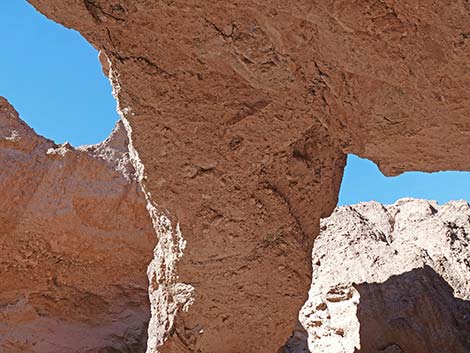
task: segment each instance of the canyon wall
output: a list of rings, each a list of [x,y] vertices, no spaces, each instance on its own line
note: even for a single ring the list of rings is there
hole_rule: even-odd
[[[330,214],[335,206],[347,152],[373,159],[387,175],[413,170],[470,169],[470,160],[464,150],[470,141],[470,113],[469,40],[470,6],[466,0],[448,2],[379,0],[275,1],[264,3],[247,0],[237,2],[170,0],[29,0],[42,13],[65,26],[76,29],[99,51],[104,72],[110,77],[123,121],[132,138],[131,158],[159,239],[149,271],[152,312],[148,352],[274,352],[282,345],[292,329],[299,308],[304,301],[310,283],[312,242],[319,230],[319,218]]]
[[[127,133],[119,122],[111,136],[100,145],[72,148],[69,144],[58,145],[38,135],[22,121],[9,103],[0,96],[0,247],[0,353],[91,353],[114,352],[136,353],[145,351],[149,314],[148,285],[146,273],[156,241],[143,193],[134,176],[134,170],[129,160]]]
[[[308,333],[308,345],[311,352],[346,353],[362,352],[367,353],[465,353],[470,351],[470,207],[466,201],[453,201],[441,206],[432,201],[403,199],[393,205],[385,206],[375,202],[340,207],[328,218],[321,221],[322,229],[315,243],[313,254],[313,278],[308,300],[301,311],[300,318]],[[290,352],[301,353],[306,336],[299,334],[289,342]]]

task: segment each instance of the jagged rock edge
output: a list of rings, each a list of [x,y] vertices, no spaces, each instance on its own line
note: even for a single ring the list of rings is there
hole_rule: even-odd
[[[194,300],[194,287],[188,284],[179,282],[176,267],[178,261],[183,255],[186,243],[177,220],[173,221],[167,210],[162,211],[157,208],[157,204],[153,199],[151,194],[145,187],[145,167],[140,158],[138,153],[133,144],[132,135],[132,128],[126,116],[133,115],[130,107],[122,107],[119,97],[121,86],[119,82],[119,74],[113,70],[111,62],[104,52],[99,53],[105,57],[109,66],[108,77],[112,87],[112,92],[117,104],[116,108],[128,136],[129,143],[128,147],[130,160],[135,170],[135,178],[140,185],[145,196],[147,208],[158,242],[154,250],[154,257],[148,267],[147,274],[149,281],[149,296],[151,308],[151,317],[148,328],[147,353],[157,353],[159,348],[167,339],[171,333],[176,315],[179,310],[187,311]]]

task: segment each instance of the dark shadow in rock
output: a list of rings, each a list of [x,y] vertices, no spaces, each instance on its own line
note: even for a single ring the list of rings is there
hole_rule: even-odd
[[[279,349],[278,353],[309,353],[308,346],[308,334],[307,332],[300,322],[297,322],[292,334],[286,342],[284,346]]]
[[[402,274],[393,276],[383,283],[364,283],[354,285],[360,294],[360,302],[358,306],[357,314],[360,324],[360,336],[361,348],[357,353],[470,353],[470,302],[454,297],[453,289],[442,277],[429,266],[424,266]]]

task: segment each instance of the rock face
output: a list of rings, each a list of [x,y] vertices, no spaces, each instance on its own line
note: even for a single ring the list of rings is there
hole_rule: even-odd
[[[156,241],[154,231],[147,211],[144,195],[135,177],[128,150],[128,138],[121,122],[103,144],[75,149],[67,144],[59,146],[38,135],[23,122],[5,99],[0,98],[0,230],[0,353],[86,353],[121,352],[136,353],[145,351],[149,310],[146,269],[151,259]]]
[[[359,0],[239,1],[135,0],[29,0],[38,10],[56,21],[81,32],[100,52],[104,70],[111,78],[125,123],[132,132],[133,155],[160,239],[150,273],[153,314],[148,352],[180,352],[272,352],[278,349],[291,330],[310,283],[310,256],[320,217],[329,215],[335,205],[346,153],[354,153],[374,160],[387,175],[409,170],[469,169],[470,121],[469,37],[470,7],[467,0],[447,2],[427,0]]]
[[[322,229],[313,249],[313,278],[308,300],[301,311],[300,318],[308,333],[308,345],[311,352],[346,353],[362,352],[369,353],[469,353],[470,346],[470,206],[464,201],[449,202],[441,207],[431,201],[404,199],[389,207],[373,202],[337,208],[330,218],[322,220]],[[299,344],[294,352],[303,352]],[[291,340],[290,345],[294,346],[297,341]]]

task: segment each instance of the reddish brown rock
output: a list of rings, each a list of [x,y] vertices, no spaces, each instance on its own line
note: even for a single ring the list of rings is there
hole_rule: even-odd
[[[156,241],[143,194],[134,176],[134,170],[129,161],[127,134],[120,122],[111,135],[103,144],[75,149],[68,144],[58,145],[38,135],[23,122],[5,99],[0,98],[0,241],[0,353],[56,353],[145,352],[147,324],[149,319],[146,270]]]
[[[470,95],[468,26],[470,15],[467,0],[445,3],[428,0],[412,1],[272,1],[265,3],[243,0],[238,2],[149,0],[30,0],[43,14],[79,31],[101,52],[103,66],[113,83],[124,119],[132,133],[135,160],[160,238],[150,273],[154,316],[149,353],[166,341],[160,351],[239,352],[274,352],[283,342],[307,290],[310,273],[309,258],[312,241],[318,232],[319,217],[328,215],[335,205],[346,152],[373,159],[388,175],[407,170],[469,169],[470,161],[463,149],[470,141],[469,101]]]

